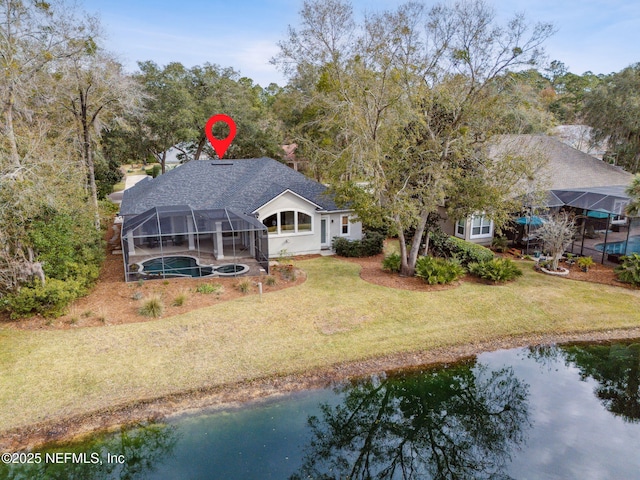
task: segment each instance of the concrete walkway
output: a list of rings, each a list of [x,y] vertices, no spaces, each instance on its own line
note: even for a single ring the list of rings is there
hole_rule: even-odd
[[[130,175],[125,177],[125,189],[122,191],[112,193],[108,197],[111,201],[117,204],[121,203],[123,195],[123,191],[130,188],[143,179],[148,177],[148,175]]]

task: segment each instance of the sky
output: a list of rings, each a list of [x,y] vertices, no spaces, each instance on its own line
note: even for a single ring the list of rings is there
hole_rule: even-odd
[[[137,61],[151,60],[162,66],[175,60],[188,67],[210,63],[233,68],[265,88],[270,82],[286,85],[286,77],[268,62],[278,51],[277,42],[286,39],[288,25],[298,25],[301,0],[78,0],[86,11],[99,17],[105,33],[105,47],[117,55],[128,71],[137,71]],[[548,60],[561,60],[572,73],[581,74],[589,70],[595,74],[616,72],[640,60],[640,2],[632,0],[487,0],[495,8],[499,18],[505,21],[515,13],[524,13],[532,23],[540,21],[553,23],[557,31],[545,44]],[[353,0],[354,11],[359,15],[391,9],[405,2],[404,0]],[[424,0],[427,5],[434,4],[434,0]]]

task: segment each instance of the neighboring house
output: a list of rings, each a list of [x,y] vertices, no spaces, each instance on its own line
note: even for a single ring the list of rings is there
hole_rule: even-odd
[[[553,137],[542,135],[503,135],[496,138],[490,149],[490,155],[496,157],[506,152],[513,153],[532,153],[536,156],[542,156],[546,161],[543,166],[535,175],[535,181],[545,187],[547,199],[545,205],[535,205],[539,207],[557,208],[566,206],[614,214],[618,218],[624,214],[624,207],[630,200],[623,191],[631,182],[633,175],[615,166],[606,163],[566,144]],[[445,232],[475,243],[489,245],[494,237],[494,222],[487,216],[479,214],[465,219],[445,221],[442,228]]]
[[[355,218],[353,210],[338,208],[324,186],[272,158],[190,161],[154,179],[145,179],[124,192],[120,213],[124,220],[122,233],[126,265],[131,261],[129,257],[141,254],[137,251],[149,246],[149,236],[154,234],[166,242],[168,249],[176,244],[176,239],[189,250],[205,249],[204,245],[210,245],[209,251],[217,261],[227,255],[228,245],[233,241],[234,256],[243,247],[259,260],[257,250],[262,252],[262,256],[275,257],[282,255],[316,254],[330,248],[333,237],[362,238],[362,225]]]

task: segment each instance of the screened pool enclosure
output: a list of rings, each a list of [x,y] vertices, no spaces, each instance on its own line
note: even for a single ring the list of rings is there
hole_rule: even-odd
[[[235,276],[247,273],[256,274],[268,271],[268,240],[267,227],[254,217],[227,209],[194,210],[187,205],[155,207],[143,213],[123,218],[121,238],[126,281],[155,278],[222,276]]]

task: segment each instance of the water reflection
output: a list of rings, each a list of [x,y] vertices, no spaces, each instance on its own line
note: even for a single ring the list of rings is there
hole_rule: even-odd
[[[311,416],[308,421],[313,436],[305,451],[303,466],[291,479],[314,478],[326,479],[339,478],[404,478],[464,479],[509,478],[504,472],[513,448],[523,443],[528,426],[528,386],[514,375],[512,368],[490,369],[483,365],[477,365],[474,360],[448,368],[354,382],[338,389],[345,399],[338,406],[322,405],[320,416]]]
[[[176,427],[158,424],[139,424],[123,430],[118,434],[96,439],[74,446],[65,446],[40,452],[41,463],[14,465],[0,464],[0,478],[12,480],[33,479],[79,480],[108,479],[130,480],[142,478],[170,456],[178,440]],[[62,452],[76,454],[76,457],[63,457]],[[125,460],[119,463],[119,459]]]
[[[28,465],[18,470],[0,464],[0,478],[19,479],[205,479],[362,479],[366,478],[489,479],[523,478],[548,480],[618,478],[637,478],[640,467],[640,342],[610,345],[581,345],[496,351],[453,366],[370,378],[343,384],[335,389],[302,392],[220,412],[215,411],[178,419],[170,426],[152,424],[76,445],[61,447],[48,452],[79,452],[122,455],[126,462],[100,465],[75,463]]]
[[[579,369],[582,381],[590,378],[598,382],[594,393],[608,411],[628,422],[636,423],[640,421],[640,344],[636,343],[629,344],[597,345],[580,345],[553,347],[537,347],[531,349],[531,356],[540,362],[547,363],[549,359],[561,357],[567,365],[572,365]]]

